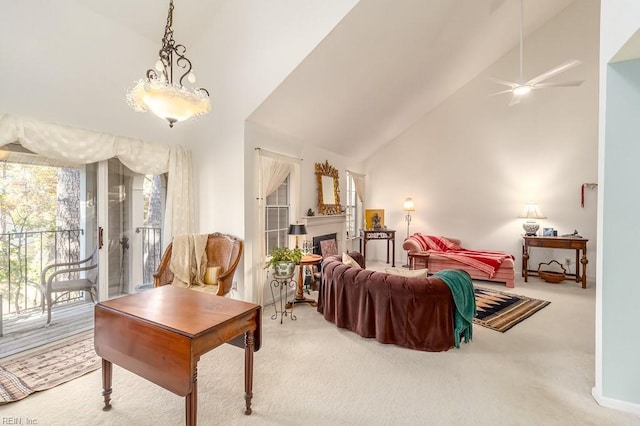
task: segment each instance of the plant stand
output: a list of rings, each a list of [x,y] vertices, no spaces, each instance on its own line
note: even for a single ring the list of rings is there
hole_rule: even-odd
[[[286,302],[288,298],[288,292],[289,288],[293,289],[297,287],[296,281],[292,279],[293,275],[282,276],[273,274],[270,284],[270,288],[272,296],[274,308],[274,313],[271,317],[272,321],[278,318],[278,314],[280,314],[280,323],[283,324],[283,317],[289,315],[291,320],[297,320],[297,317],[293,313],[293,305],[289,306]],[[280,302],[280,310],[277,309],[274,289],[279,290]]]

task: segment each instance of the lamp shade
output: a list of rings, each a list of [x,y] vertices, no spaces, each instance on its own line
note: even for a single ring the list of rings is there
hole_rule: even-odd
[[[304,224],[290,224],[288,231],[288,235],[304,235],[308,233]]]
[[[403,205],[403,210],[406,211],[415,211],[415,206],[412,198],[406,198]]]
[[[544,216],[538,206],[535,202],[530,202],[525,204],[521,213],[518,217],[520,218],[535,219],[546,219],[546,216]]]

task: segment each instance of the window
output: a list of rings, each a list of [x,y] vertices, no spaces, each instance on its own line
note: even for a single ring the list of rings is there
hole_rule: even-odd
[[[278,188],[275,192],[266,197],[265,212],[265,230],[266,253],[269,254],[273,248],[288,245],[288,235],[290,203],[289,189],[290,185],[290,174]]]
[[[347,193],[345,210],[346,214],[346,226],[347,238],[354,238],[358,236],[357,230],[358,206],[355,184],[353,177],[347,169]]]

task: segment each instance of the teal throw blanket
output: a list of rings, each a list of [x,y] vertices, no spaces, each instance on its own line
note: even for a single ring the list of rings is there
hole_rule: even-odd
[[[463,335],[465,344],[472,340],[472,329],[473,319],[476,314],[476,306],[475,295],[472,281],[469,275],[465,272],[461,270],[443,270],[433,274],[442,280],[450,288],[456,308],[454,315],[455,347],[460,348],[460,336]]]

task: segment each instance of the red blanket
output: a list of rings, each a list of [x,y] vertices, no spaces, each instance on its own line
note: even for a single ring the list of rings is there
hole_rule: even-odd
[[[509,258],[515,259],[513,255],[503,252],[490,251],[468,250],[443,237],[430,236],[417,233],[409,237],[418,242],[423,251],[432,252],[444,257],[454,260],[477,269],[486,273],[491,279],[495,275],[496,271],[504,260]]]

